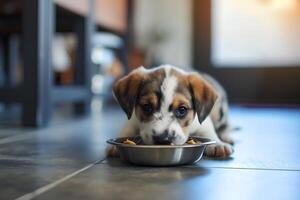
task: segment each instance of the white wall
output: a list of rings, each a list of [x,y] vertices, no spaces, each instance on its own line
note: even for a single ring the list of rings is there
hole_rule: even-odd
[[[191,10],[192,0],[135,0],[134,17],[134,28],[135,32],[134,41],[138,47],[147,50],[148,54],[153,55],[161,62],[164,63],[174,64],[183,67],[191,65],[191,41],[192,15]],[[159,32],[166,35],[164,40],[156,44],[150,39],[153,32]]]

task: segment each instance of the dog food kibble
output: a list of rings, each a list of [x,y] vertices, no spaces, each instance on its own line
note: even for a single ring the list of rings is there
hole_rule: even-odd
[[[198,144],[192,139],[191,139],[186,142],[188,144]]]
[[[185,143],[188,144],[192,145],[197,144],[201,144],[201,142],[200,141],[196,141],[192,139],[190,139]],[[134,141],[127,139],[123,141],[123,144],[136,145],[137,145]],[[171,145],[175,145],[173,144],[171,143]]]
[[[200,144],[201,142],[200,141],[196,141],[196,142],[192,139],[189,140],[185,143],[190,144]]]
[[[136,143],[128,139],[127,138],[124,142],[123,140],[123,144],[125,144],[136,145]]]

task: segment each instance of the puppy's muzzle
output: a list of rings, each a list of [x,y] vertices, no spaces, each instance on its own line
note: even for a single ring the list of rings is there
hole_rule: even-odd
[[[175,133],[174,131],[170,133],[168,130],[166,130],[162,133],[157,133],[157,132],[153,130],[153,140],[155,144],[169,144],[173,142],[171,141],[173,141],[175,137]]]

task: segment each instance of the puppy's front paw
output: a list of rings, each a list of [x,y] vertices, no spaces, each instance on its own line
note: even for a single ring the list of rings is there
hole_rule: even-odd
[[[220,142],[217,142],[219,143],[209,145],[207,146],[205,151],[205,155],[209,157],[223,158],[227,158],[228,157],[234,152],[233,147],[229,144],[224,143]]]
[[[116,146],[111,145],[107,147],[106,152],[106,156],[109,157],[118,157],[119,155],[118,151],[116,147]]]

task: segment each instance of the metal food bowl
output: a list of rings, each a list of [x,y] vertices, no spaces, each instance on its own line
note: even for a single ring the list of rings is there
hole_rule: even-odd
[[[136,137],[131,137],[111,139],[106,142],[116,146],[122,160],[130,163],[139,165],[162,166],[172,166],[177,165],[192,164],[198,162],[202,157],[206,146],[216,142],[206,138],[196,137],[191,137],[188,139],[192,139],[196,142],[201,142],[198,144],[170,145],[146,145],[142,144],[141,136],[134,136]],[[135,142],[138,145],[126,144],[122,143],[127,139]]]

